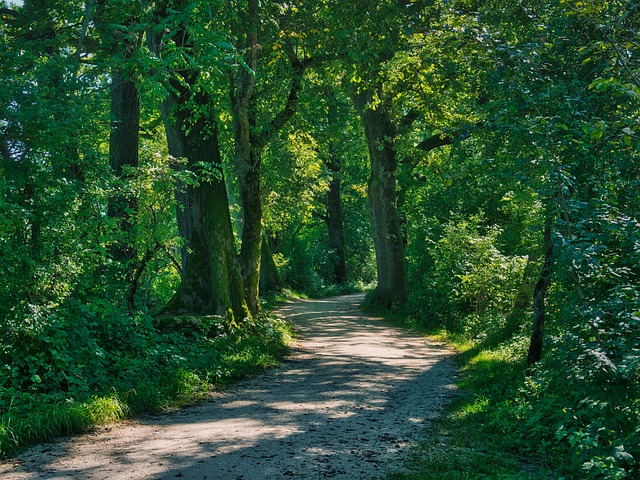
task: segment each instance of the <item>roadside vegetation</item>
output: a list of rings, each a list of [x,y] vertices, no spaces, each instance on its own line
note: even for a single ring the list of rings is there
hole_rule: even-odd
[[[551,480],[579,478],[571,469],[569,448],[556,440],[552,433],[558,424],[531,414],[528,407],[527,370],[522,354],[526,349],[528,339],[523,338],[499,345],[474,344],[459,335],[448,335],[440,331],[426,330],[400,316],[391,316],[394,323],[445,342],[457,351],[456,360],[461,370],[457,380],[458,394],[441,416],[425,427],[423,434],[412,447],[402,473],[393,473],[388,480],[454,480],[458,479],[481,480],[493,479],[516,480]]]
[[[133,323],[125,317],[101,318],[97,322],[79,315],[70,321],[36,325],[33,331],[16,338],[12,350],[2,349],[2,359],[15,383],[26,387],[13,389],[5,384],[0,393],[0,457],[10,456],[20,448],[60,436],[85,432],[110,422],[146,413],[155,413],[179,407],[204,398],[210,391],[223,388],[231,382],[275,365],[287,351],[291,333],[288,324],[270,316],[253,322],[232,326],[215,321],[200,322],[197,328],[186,328],[180,331],[162,331],[152,326],[149,318],[141,317]]]
[[[526,459],[559,474],[592,480],[623,480],[640,478],[640,26],[638,0],[316,0],[312,1],[204,0],[0,0],[0,440],[3,455],[26,443],[132,413],[177,404],[249,370],[272,364],[281,350],[284,326],[262,319],[264,299],[290,289],[312,296],[375,284],[369,303],[406,316],[416,327],[462,344],[463,393],[440,428],[450,447],[424,450],[429,459],[474,476],[461,459],[478,463],[478,475],[538,474]]]

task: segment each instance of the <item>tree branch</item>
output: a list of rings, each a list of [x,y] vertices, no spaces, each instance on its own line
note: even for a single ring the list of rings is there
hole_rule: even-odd
[[[457,143],[470,138],[473,129],[475,129],[478,125],[473,127],[465,126],[448,133],[444,133],[444,132],[433,135],[419,143],[415,148],[428,152],[440,147]]]
[[[415,110],[410,110],[400,121],[399,127],[403,129],[410,128],[417,119],[421,117],[419,112]]]
[[[0,15],[8,15],[14,18],[17,18],[19,13],[18,11],[12,9],[6,8],[0,8]]]
[[[76,51],[74,56],[76,64],[76,77],[80,63],[84,40],[86,36],[92,17],[94,10],[94,4],[93,0],[88,0],[86,4],[86,10],[82,27],[78,40],[76,47]]]
[[[267,128],[258,134],[252,143],[257,150],[262,150],[279,130],[282,129],[294,114],[297,108],[299,95],[302,85],[302,79],[305,67],[305,63],[310,65],[310,62],[301,62],[293,52],[288,52],[289,59],[293,68],[293,72],[289,94],[285,105],[280,112],[277,113]]]

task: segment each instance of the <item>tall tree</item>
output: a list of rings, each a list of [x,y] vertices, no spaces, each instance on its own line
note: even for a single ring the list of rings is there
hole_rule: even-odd
[[[175,62],[170,68],[167,84],[168,96],[163,105],[163,111],[169,152],[176,160],[176,168],[182,172],[184,181],[179,184],[176,190],[178,230],[184,242],[182,253],[183,264],[181,282],[173,297],[161,311],[161,315],[192,314],[206,314],[227,315],[231,312],[237,321],[250,315],[246,302],[237,258],[221,159],[214,97],[211,93],[212,86],[199,64],[198,53],[204,53],[192,28],[199,25],[199,9],[188,9],[172,3],[159,13],[160,17],[173,28],[161,38],[164,24],[151,36],[153,47],[160,53],[166,52]],[[199,7],[213,14],[214,4],[204,3]],[[205,51],[209,59],[215,61],[215,52]]]
[[[368,209],[376,255],[378,281],[372,302],[387,307],[404,303],[408,295],[408,288],[404,250],[404,242],[398,211],[397,174],[398,161],[393,142],[395,130],[389,111],[381,104],[374,106],[375,92],[370,89],[354,95],[354,100],[363,122],[369,152],[370,166],[370,175],[368,183]]]
[[[368,209],[375,248],[378,277],[378,284],[372,298],[372,302],[388,307],[405,302],[408,294],[404,246],[404,241],[398,209],[397,174],[398,160],[395,148],[396,130],[385,85],[384,67],[402,47],[406,39],[406,30],[413,28],[416,22],[426,21],[423,17],[424,2],[385,1],[374,4],[355,2],[337,8],[336,13],[347,22],[351,35],[347,37],[341,36],[347,56],[345,63],[350,90],[363,124],[369,152],[371,169],[368,185]],[[343,20],[338,28],[346,28]]]
[[[309,58],[299,58],[290,40],[286,17],[295,9],[282,5],[281,18],[273,10],[255,0],[247,0],[246,4],[240,4],[234,34],[243,43],[236,48],[244,53],[243,61],[237,70],[231,73],[230,94],[234,127],[235,154],[242,208],[242,222],[240,262],[247,303],[251,312],[260,313],[259,290],[263,229],[263,218],[261,169],[263,151],[268,144],[287,123],[296,112],[304,69],[314,61]],[[268,97],[283,95],[286,100],[282,103],[273,98],[275,104],[280,103],[279,109],[273,112],[273,102],[267,112],[261,111],[258,106]],[[261,50],[270,53],[259,56]],[[268,72],[270,67],[278,73]]]
[[[116,2],[98,0],[95,15],[95,23],[100,33],[102,54],[106,63],[111,65],[109,163],[114,174],[120,182],[125,183],[132,170],[138,168],[139,163],[140,98],[136,73],[136,56],[141,46],[144,25],[141,20],[142,13],[142,3]],[[116,222],[123,235],[110,251],[115,259],[127,264],[136,258],[131,236],[137,203],[135,195],[125,193],[126,185],[121,185],[116,189],[120,191],[109,200],[108,214]],[[90,16],[94,7],[92,0],[87,5],[87,16]],[[125,268],[127,277],[132,273],[132,265],[127,265]]]
[[[327,87],[325,94],[327,105],[327,123],[330,136],[327,140],[325,164],[330,174],[329,190],[327,194],[327,214],[325,218],[327,225],[329,240],[329,246],[336,256],[334,267],[334,280],[336,284],[344,284],[347,280],[346,255],[344,225],[342,201],[342,161],[336,144],[337,140],[333,134],[338,130],[340,119],[338,109],[338,100],[334,91]]]

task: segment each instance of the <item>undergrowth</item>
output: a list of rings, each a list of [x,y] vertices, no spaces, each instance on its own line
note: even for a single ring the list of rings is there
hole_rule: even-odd
[[[270,317],[246,323],[235,329],[202,328],[176,331],[158,331],[146,319],[133,322],[111,318],[109,322],[91,325],[77,318],[72,323],[87,327],[83,332],[84,343],[73,344],[66,348],[60,338],[70,334],[68,322],[63,325],[50,322],[41,328],[38,335],[29,337],[27,344],[3,343],[2,357],[6,361],[28,352],[29,361],[22,366],[16,363],[5,363],[5,369],[11,376],[3,378],[0,387],[0,457],[12,456],[21,448],[64,435],[89,431],[97,426],[137,414],[156,412],[190,403],[206,396],[208,392],[254,372],[274,365],[286,353],[291,331],[285,322]],[[59,357],[56,372],[43,362],[50,361],[52,347]],[[101,337],[106,323],[117,328],[106,342]]]
[[[404,471],[390,475],[388,480],[486,480],[490,479],[521,480],[571,479],[564,467],[565,451],[551,438],[544,439],[549,429],[544,420],[535,415],[527,416],[523,407],[523,387],[527,381],[524,357],[526,338],[516,337],[504,343],[472,342],[464,335],[429,329],[399,314],[385,315],[392,322],[445,342],[457,351],[456,360],[460,368],[458,383],[458,397],[451,402],[444,414],[425,429],[422,437],[412,449]]]

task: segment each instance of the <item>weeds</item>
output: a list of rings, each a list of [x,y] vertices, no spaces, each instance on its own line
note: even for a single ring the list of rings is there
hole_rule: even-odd
[[[273,365],[286,353],[291,331],[286,323],[275,319],[260,319],[231,334],[222,334],[210,339],[205,333],[196,331],[160,332],[148,326],[138,328],[137,334],[129,337],[130,341],[122,340],[122,348],[107,350],[102,364],[109,373],[97,372],[99,383],[93,378],[76,378],[72,384],[83,386],[76,389],[46,389],[42,385],[22,391],[6,386],[0,390],[1,405],[6,405],[4,411],[0,410],[0,456],[7,457],[23,447],[64,435],[89,431],[97,426],[146,412],[156,412],[194,402],[206,396],[211,389],[223,387],[232,381]]]

